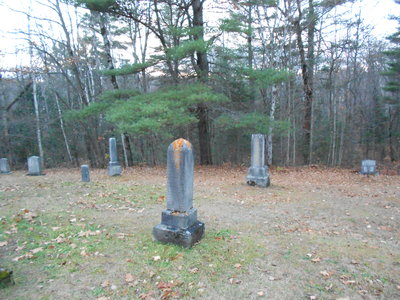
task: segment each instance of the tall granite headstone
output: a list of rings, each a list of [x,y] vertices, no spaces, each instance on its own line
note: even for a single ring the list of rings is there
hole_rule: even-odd
[[[110,161],[108,167],[108,175],[111,176],[117,176],[121,175],[122,170],[121,166],[118,161],[118,156],[116,143],[116,139],[114,137],[109,139],[109,149]]]
[[[247,184],[252,185],[252,186],[257,185],[263,187],[268,187],[270,184],[270,177],[269,173],[268,168],[265,164],[265,157],[264,153],[265,149],[265,139],[264,135],[260,134],[252,134],[251,145],[251,165],[248,171],[248,174],[246,178]]]
[[[82,177],[81,181],[84,182],[90,182],[90,173],[89,166],[87,165],[81,165],[81,177]]]
[[[40,157],[36,156],[30,156],[32,157],[28,157],[28,173],[27,175],[33,176],[37,176],[44,175],[42,171],[42,166]]]
[[[8,159],[6,158],[1,158],[0,161],[0,173],[3,174],[8,174],[12,173],[10,171],[10,167],[8,161]]]
[[[377,174],[377,170],[376,161],[374,160],[362,160],[361,168],[361,172],[359,173],[366,175],[375,175]]]
[[[153,238],[163,243],[173,243],[184,247],[189,248],[203,237],[205,227],[204,223],[197,220],[197,210],[193,206],[193,185],[194,163],[192,145],[187,141],[181,138],[176,140],[168,146],[167,159],[167,208],[162,212],[161,223],[153,228]]]

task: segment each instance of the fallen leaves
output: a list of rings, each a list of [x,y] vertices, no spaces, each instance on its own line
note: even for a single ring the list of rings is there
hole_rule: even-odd
[[[21,256],[19,256],[14,258],[13,261],[19,261],[25,259],[30,259],[34,258],[34,255],[30,252],[29,252]]]
[[[183,282],[179,281],[173,282],[175,281],[170,281],[172,282],[160,282],[157,284],[157,288],[161,290],[162,292],[161,300],[162,298],[164,300],[172,298],[179,298],[180,296],[180,292],[177,290],[172,289],[183,284]]]
[[[129,284],[134,282],[136,280],[134,276],[130,273],[126,273],[128,274],[125,274],[125,282]]]
[[[90,230],[86,231],[81,231],[78,233],[78,237],[84,237],[95,236],[101,234],[101,231],[99,230],[93,231]]]
[[[242,281],[236,278],[229,278],[229,283],[233,285],[234,284],[240,284],[241,282]]]
[[[347,275],[342,275],[340,276],[340,280],[343,284],[347,285],[351,285],[356,283],[356,281],[354,280],[350,280],[351,276]]]
[[[333,272],[329,272],[325,270],[321,271],[320,270],[320,274],[325,278],[323,279],[328,279],[332,276]]]
[[[2,241],[4,242],[0,242],[0,247],[4,247],[4,246],[8,245],[8,242],[6,241]]]
[[[111,282],[108,280],[106,280],[101,283],[101,287],[105,288],[111,286]]]
[[[40,248],[36,248],[32,250],[31,251],[32,254],[35,254],[44,250],[43,249],[42,247],[38,247]]]
[[[320,262],[321,262],[321,258],[320,257],[316,257],[316,258],[311,259],[311,262],[315,263]]]
[[[154,256],[152,257],[153,261],[158,261],[162,258],[159,256]]]

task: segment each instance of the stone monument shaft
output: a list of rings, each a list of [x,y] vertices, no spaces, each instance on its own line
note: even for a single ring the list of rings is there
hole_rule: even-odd
[[[114,163],[118,162],[117,149],[116,142],[116,138],[113,137],[109,139],[109,147],[110,163]]]
[[[174,211],[184,212],[192,208],[193,190],[193,185],[194,163],[192,149],[192,145],[187,141],[183,139],[178,139],[168,146],[167,159],[167,209]]]
[[[201,239],[204,233],[204,223],[197,221],[197,211],[193,206],[193,185],[194,163],[192,144],[184,139],[179,139],[171,143],[167,152],[167,208],[162,212],[161,223],[153,228],[153,238],[163,243],[173,243],[188,248]]]
[[[121,175],[122,171],[121,165],[119,164],[118,159],[118,154],[117,150],[116,139],[113,137],[112,136],[109,140],[109,153],[110,159],[108,167],[108,175],[111,176],[117,176]]]

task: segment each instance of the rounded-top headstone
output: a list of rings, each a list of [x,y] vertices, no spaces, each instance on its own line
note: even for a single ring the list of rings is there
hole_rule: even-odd
[[[40,157],[36,156],[30,156],[32,157],[28,157],[28,175],[36,176],[40,175],[44,175],[42,171],[42,166]]]
[[[192,208],[193,192],[193,184],[194,162],[192,146],[190,142],[182,138],[180,138],[171,143],[168,148],[167,157],[167,209],[174,211],[185,212],[191,208]]]
[[[3,174],[8,174],[12,173],[10,171],[10,167],[8,161],[8,159],[6,158],[1,158],[0,161],[0,173]]]

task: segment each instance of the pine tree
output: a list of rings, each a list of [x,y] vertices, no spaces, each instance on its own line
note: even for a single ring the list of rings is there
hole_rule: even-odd
[[[389,120],[388,129],[389,154],[392,162],[393,161],[397,160],[399,155],[396,151],[400,136],[400,120],[399,116],[400,100],[400,26],[396,32],[388,37],[388,39],[393,46],[390,50],[384,52],[389,61],[387,62],[388,69],[382,74],[389,79],[383,88],[387,95],[384,99],[388,107]],[[393,17],[400,25],[400,17]],[[400,4],[399,0],[394,1],[398,4]]]

